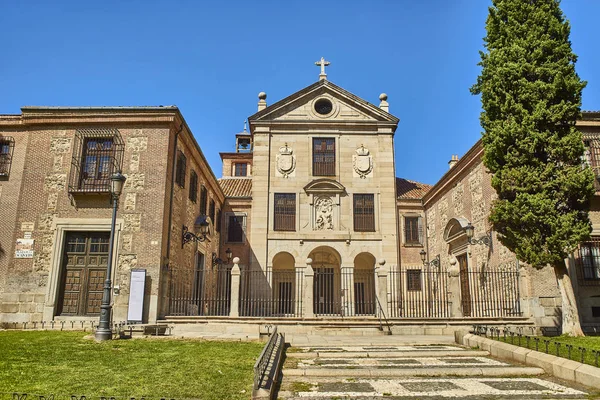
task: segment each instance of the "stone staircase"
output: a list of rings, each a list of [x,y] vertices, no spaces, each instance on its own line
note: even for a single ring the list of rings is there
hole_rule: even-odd
[[[277,399],[432,399],[455,398],[500,399],[573,399],[588,398],[588,394],[583,390],[547,377],[542,369],[512,364],[491,358],[487,352],[458,346],[448,337],[401,337],[379,336],[371,339],[352,337],[324,338],[290,337],[292,346],[287,349],[283,372],[283,378]]]

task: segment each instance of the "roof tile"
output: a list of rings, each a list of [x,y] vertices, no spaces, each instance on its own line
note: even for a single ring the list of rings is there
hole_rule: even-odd
[[[236,198],[240,198],[251,197],[252,183],[252,179],[249,177],[240,178],[240,177],[230,178],[222,178],[218,180],[221,187],[225,196],[225,197]]]
[[[398,198],[409,199],[420,199],[430,190],[432,186],[427,184],[417,182],[401,178],[396,178],[396,193]]]

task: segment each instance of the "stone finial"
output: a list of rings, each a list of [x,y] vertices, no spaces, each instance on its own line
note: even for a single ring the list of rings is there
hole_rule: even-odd
[[[258,111],[260,111],[266,108],[267,106],[266,100],[267,96],[268,95],[264,92],[260,92],[258,95],[259,100],[258,105]]]
[[[315,62],[315,65],[320,67],[320,71],[319,80],[327,80],[327,75],[325,71],[325,67],[330,65],[330,62],[325,60],[324,57],[321,57],[321,58],[319,61]]]
[[[451,158],[452,159],[448,162],[449,168],[450,170],[459,160],[458,155],[452,155]]]
[[[311,265],[313,261],[311,258],[307,258],[306,260],[306,264],[309,265]]]
[[[238,257],[234,257],[232,261],[234,265],[235,264],[239,264],[240,260],[240,258]]]
[[[380,101],[381,101],[379,106],[383,111],[388,112],[389,112],[389,104],[387,101],[388,97],[386,93],[381,93],[379,97]]]
[[[381,266],[385,265],[386,261],[385,259],[381,258],[378,260],[378,264]]]

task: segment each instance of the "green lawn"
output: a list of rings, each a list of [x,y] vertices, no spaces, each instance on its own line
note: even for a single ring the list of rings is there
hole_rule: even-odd
[[[253,376],[253,365],[263,347],[262,343],[225,342],[167,339],[143,339],[117,340],[100,343],[83,337],[88,333],[76,332],[56,332],[36,331],[32,332],[4,331],[0,333],[0,393],[3,398],[14,392],[67,396],[72,395],[130,397],[158,397],[215,399],[250,399]]]
[[[572,345],[571,354],[571,359],[577,361],[581,361],[581,354],[580,347],[586,348],[584,355],[584,362],[591,365],[595,365],[595,356],[592,352],[592,349],[600,353],[600,336],[576,337],[571,337],[564,335],[563,336],[547,337],[540,337],[537,345],[540,352],[546,352],[546,345],[545,340],[549,341],[548,346],[548,354],[557,355],[557,347],[554,342],[559,342],[558,351],[558,355],[565,358],[569,358],[568,349],[567,345]],[[501,334],[500,340],[505,341],[510,344],[519,345],[523,347],[527,347],[534,350],[536,349],[536,341],[531,337],[528,345],[525,337],[521,337],[520,345],[516,334],[512,339],[508,334],[505,340]],[[599,361],[600,364],[600,356]]]

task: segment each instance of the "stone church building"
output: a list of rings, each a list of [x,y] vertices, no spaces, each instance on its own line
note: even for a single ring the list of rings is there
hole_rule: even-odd
[[[384,320],[394,326],[429,326],[444,329],[476,323],[497,323],[549,328],[560,327],[560,295],[552,269],[535,270],[521,263],[497,239],[486,218],[495,195],[482,162],[482,145],[478,141],[463,157],[452,156],[449,170],[433,187],[396,176],[403,168],[395,163],[394,138],[400,120],[390,113],[386,94],[381,94],[377,106],[328,81],[322,63],[319,81],[269,106],[266,93],[259,93],[258,111],[248,118],[248,127],[234,136],[236,152],[223,152],[221,178],[216,178],[178,107],[23,107],[20,115],[0,115],[0,323],[97,319],[108,262],[110,221],[110,175],[120,170],[127,178],[118,209],[112,264],[113,321],[131,320],[132,298],[143,310],[133,321],[246,323],[252,325],[272,321],[288,329],[298,325],[338,324],[365,328]],[[569,261],[584,327],[600,326],[600,241],[596,235],[589,243],[582,243]],[[587,112],[579,123],[587,146],[587,161],[593,168],[600,167],[600,113]],[[600,236],[600,202],[594,199],[591,215],[595,234]],[[142,289],[131,289],[134,271],[145,278]]]

